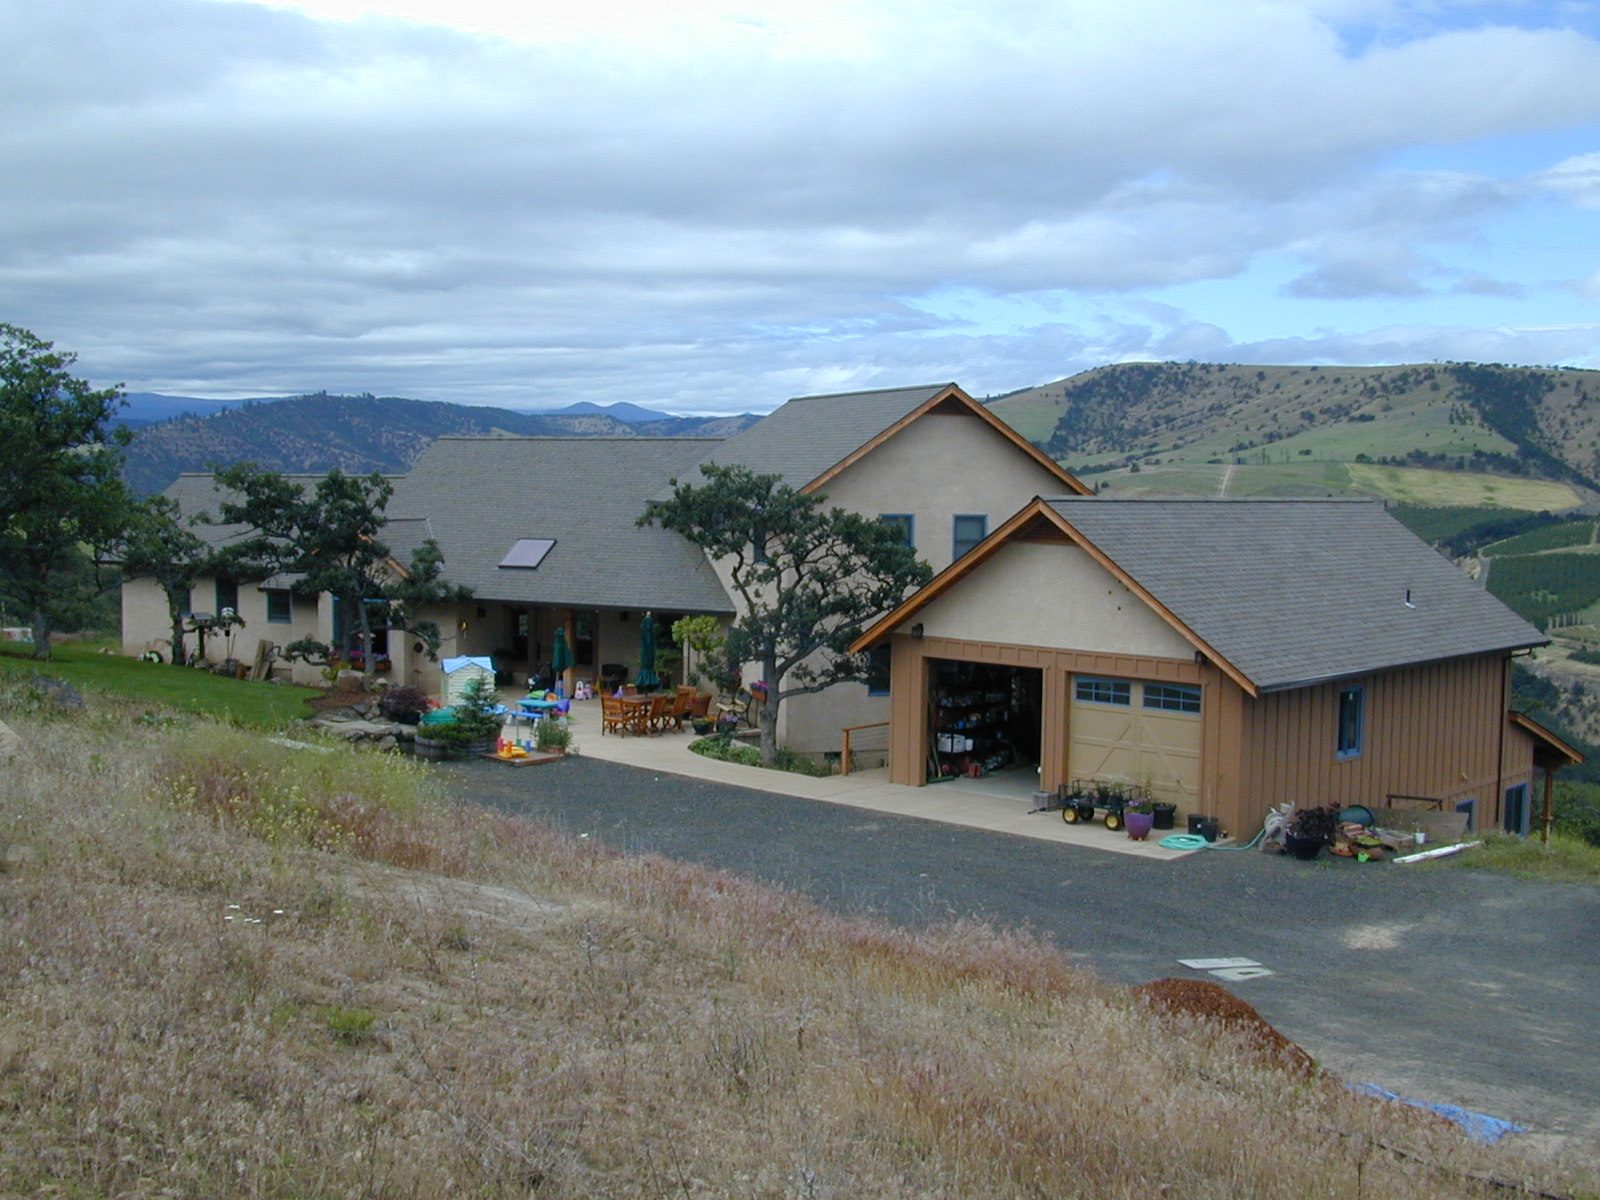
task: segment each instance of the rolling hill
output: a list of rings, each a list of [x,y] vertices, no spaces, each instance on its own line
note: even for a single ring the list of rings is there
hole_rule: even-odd
[[[627,422],[603,413],[539,413],[386,397],[318,394],[279,400],[253,401],[200,415],[187,415],[134,429],[134,439],[126,453],[125,476],[136,492],[158,492],[184,471],[206,471],[216,464],[247,460],[275,470],[318,473],[335,468],[355,473],[406,471],[429,443],[441,436],[728,436],[752,424],[757,417],[679,417],[660,414]]]
[[[1309,495],[1354,491],[1420,504],[1562,509],[1592,501],[1600,490],[1600,371],[1446,364],[1381,367],[1266,366],[1186,363],[1133,363],[1108,366],[990,400],[992,410],[1076,472],[1124,494],[1147,493]]]

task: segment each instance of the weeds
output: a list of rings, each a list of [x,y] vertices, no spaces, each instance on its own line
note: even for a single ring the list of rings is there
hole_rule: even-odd
[[[1561,882],[1590,883],[1600,882],[1600,848],[1570,834],[1555,831],[1546,846],[1535,834],[1525,838],[1507,834],[1488,834],[1483,837],[1482,845],[1426,865],[1431,869],[1470,869],[1498,871],[1518,877]]]
[[[28,850],[0,879],[0,1194],[301,1196],[330,1195],[891,1197],[1152,1196],[1410,1200],[1483,1194],[1466,1173],[1517,1179],[1556,1194],[1595,1190],[1593,1174],[1470,1145],[1448,1126],[1258,1064],[1240,1034],[1197,1023],[1157,1023],[1124,992],[1079,971],[1042,941],[970,922],[919,932],[833,916],[798,896],[665,859],[625,857],[505,816],[453,809],[402,762],[350,752],[299,755],[208,726],[112,733],[85,723],[73,739],[37,722],[21,723],[29,754],[0,780],[0,830]]]

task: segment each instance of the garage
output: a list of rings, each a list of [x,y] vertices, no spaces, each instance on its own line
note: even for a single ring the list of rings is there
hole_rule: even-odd
[[[989,778],[997,784],[1013,780],[1024,790],[1031,792],[1037,785],[1041,740],[1043,673],[1040,669],[990,663],[944,659],[929,659],[929,744],[927,779],[931,782],[960,778],[972,779]]]
[[[1073,779],[1123,780],[1149,786],[1154,799],[1174,803],[1183,811],[1198,808],[1202,736],[1202,688],[1192,685],[1080,674],[1073,675],[1068,726],[1068,773]]]

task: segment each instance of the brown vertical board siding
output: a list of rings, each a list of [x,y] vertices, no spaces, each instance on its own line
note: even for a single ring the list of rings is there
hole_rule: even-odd
[[[1501,706],[1501,684],[1508,665],[1504,656],[1491,654],[1378,673],[1364,677],[1265,695],[1254,701],[1244,700],[1246,735],[1240,739],[1246,761],[1239,833],[1254,832],[1270,805],[1279,802],[1381,805],[1389,793],[1435,796],[1451,805],[1469,797],[1477,797],[1480,813],[1492,812],[1501,728],[1507,717]],[[1355,759],[1335,760],[1338,691],[1353,684],[1364,686],[1366,707],[1363,752]],[[1508,787],[1522,771],[1520,752],[1504,773]]]

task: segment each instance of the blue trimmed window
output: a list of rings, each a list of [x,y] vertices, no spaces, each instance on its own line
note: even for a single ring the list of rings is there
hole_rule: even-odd
[[[282,624],[293,623],[292,595],[289,589],[283,588],[263,588],[266,605],[266,618],[269,623]]]
[[[219,616],[226,610],[232,609],[237,614],[239,606],[239,593],[237,581],[231,579],[218,577],[215,581],[215,614]]]
[[[1201,713],[1201,689],[1194,686],[1148,683],[1143,686],[1142,704],[1145,709],[1196,714]]]
[[[1340,689],[1338,696],[1337,730],[1336,737],[1336,759],[1347,759],[1359,756],[1363,752],[1364,734],[1364,687],[1352,686]]]
[[[953,560],[959,559],[979,544],[987,534],[987,516],[983,514],[956,514],[953,518]]]
[[[1092,703],[1131,707],[1131,685],[1129,681],[1094,677],[1078,677],[1075,682],[1075,697],[1078,701]]]
[[[884,523],[899,530],[902,544],[908,547],[914,547],[914,518],[913,514],[893,513],[879,514],[879,520]]]

